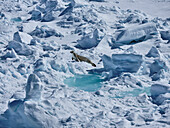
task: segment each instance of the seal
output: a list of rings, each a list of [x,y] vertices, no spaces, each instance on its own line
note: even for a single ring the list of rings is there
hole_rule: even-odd
[[[77,54],[73,51],[71,51],[69,52],[73,54],[72,60],[74,60],[80,62],[84,61],[85,62],[89,63],[93,66],[96,67],[96,65],[92,62],[91,61],[91,60],[83,56],[81,56]]]

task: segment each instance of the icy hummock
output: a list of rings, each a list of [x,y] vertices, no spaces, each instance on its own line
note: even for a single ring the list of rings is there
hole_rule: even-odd
[[[40,128],[73,127],[84,128],[88,127],[105,128],[115,127],[122,128],[127,128],[146,127],[153,128],[157,127],[162,128],[168,128],[170,124],[170,91],[169,93],[170,77],[170,54],[169,31],[170,27],[169,8],[169,4],[168,0],[161,1],[135,0],[68,0],[4,0],[0,2],[0,128]],[[79,55],[86,57],[96,65],[95,68],[89,64],[83,61],[81,62],[73,60],[70,51],[74,51]]]

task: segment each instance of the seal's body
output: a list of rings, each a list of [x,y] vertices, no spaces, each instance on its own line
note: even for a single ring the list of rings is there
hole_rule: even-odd
[[[73,54],[72,60],[77,60],[75,61],[82,62],[83,61],[89,63],[93,66],[96,67],[96,65],[87,58],[79,55],[74,52],[75,51],[71,51],[69,52]]]

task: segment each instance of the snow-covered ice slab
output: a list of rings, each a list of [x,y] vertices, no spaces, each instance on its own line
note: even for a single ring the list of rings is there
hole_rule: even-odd
[[[113,47],[118,47],[124,45],[128,45],[133,43],[140,42],[146,40],[150,38],[152,38],[152,36],[158,34],[158,32],[155,25],[151,23],[147,23],[145,24],[144,24],[136,26],[132,26],[126,29],[124,29],[117,35],[116,36],[115,42],[114,40],[112,43],[112,47],[115,48]]]
[[[105,79],[111,79],[111,78],[119,76],[122,72],[136,73],[139,69],[143,61],[142,56],[143,55],[127,54],[112,54],[112,58],[106,55],[103,55],[102,58],[104,68],[103,71],[109,72],[109,75],[105,77],[107,78]]]
[[[116,69],[122,72],[129,72],[134,73],[132,72],[137,72],[139,68],[140,67],[142,62],[143,62],[142,57],[141,55],[129,54],[114,54],[113,53],[112,58],[106,55],[105,54],[102,58],[104,67],[107,71],[112,70],[116,70]]]

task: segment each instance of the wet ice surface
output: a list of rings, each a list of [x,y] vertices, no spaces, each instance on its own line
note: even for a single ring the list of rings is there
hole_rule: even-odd
[[[144,128],[149,127],[153,128],[158,127],[160,128],[169,127],[170,109],[170,69],[170,45],[169,32],[170,28],[169,9],[170,0],[142,0],[123,0],[121,1],[113,0],[17,0],[4,0],[0,2],[0,127],[5,128],[14,128],[31,127],[38,128],[73,127],[84,128],[88,127],[107,128],[134,128],[139,127]],[[97,67],[93,67],[90,63],[73,61],[70,52],[73,50],[79,55],[89,58]]]
[[[70,77],[65,79],[64,82],[66,84],[70,87],[71,87],[75,88],[79,90],[83,90],[89,92],[95,92],[99,90],[101,89],[99,88],[101,88],[103,84],[102,83],[106,80],[100,77],[102,76],[94,74],[90,74],[84,75],[77,74],[73,77]],[[141,94],[145,93],[149,96],[151,96],[150,91],[150,87],[142,87],[144,88],[132,89],[128,91],[129,90],[118,90],[116,91],[115,89],[115,97],[111,97],[113,98],[117,98],[132,97],[136,97],[140,95]]]
[[[98,75],[90,74],[92,75],[88,74],[90,75],[77,75],[79,74],[76,75],[73,77],[68,78],[64,80],[64,83],[71,87],[76,87],[78,89],[90,92],[93,92],[99,90],[101,88],[102,84],[101,82],[105,80],[103,79]]]

